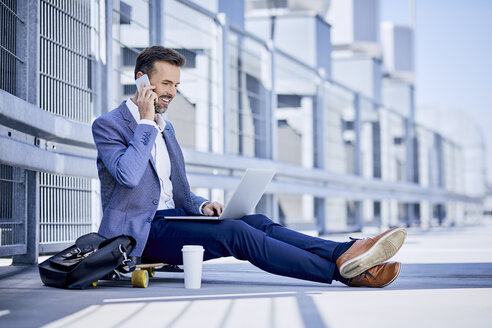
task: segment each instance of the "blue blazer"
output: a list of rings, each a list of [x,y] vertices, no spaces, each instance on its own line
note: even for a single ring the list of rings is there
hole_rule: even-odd
[[[93,137],[98,151],[97,160],[98,173],[101,185],[101,193],[103,216],[99,229],[99,233],[108,238],[123,234],[133,236],[136,240],[137,244],[131,255],[140,256],[144,250],[160,197],[160,185],[154,161],[151,153],[156,137],[164,137],[169,154],[171,165],[171,180],[173,187],[173,198],[176,208],[181,208],[191,215],[199,214],[200,205],[207,200],[192,193],[186,176],[184,159],[173,128],[170,122],[166,121],[166,126],[161,136],[154,126],[143,124],[138,125],[124,101],[120,106],[96,119],[92,126]]]

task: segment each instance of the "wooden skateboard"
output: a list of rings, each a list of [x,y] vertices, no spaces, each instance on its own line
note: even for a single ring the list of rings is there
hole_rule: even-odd
[[[153,277],[157,271],[160,272],[182,272],[184,271],[175,265],[171,265],[164,263],[142,263],[136,265],[135,269],[132,273],[131,278],[131,286],[138,288],[147,288],[149,284],[150,277]],[[106,278],[101,280],[123,280],[121,272],[115,271]],[[129,266],[126,266],[121,269],[125,270],[129,270]],[[95,288],[98,282],[97,281],[92,284]]]

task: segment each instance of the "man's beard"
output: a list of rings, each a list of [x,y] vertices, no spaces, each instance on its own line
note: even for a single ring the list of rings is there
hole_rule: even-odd
[[[155,104],[154,106],[155,110],[155,114],[162,114],[166,112],[167,108],[165,108],[159,104]]]
[[[155,114],[162,114],[166,112],[168,107],[168,103],[167,105],[161,105],[160,102],[160,97],[158,103],[154,104],[155,112]]]

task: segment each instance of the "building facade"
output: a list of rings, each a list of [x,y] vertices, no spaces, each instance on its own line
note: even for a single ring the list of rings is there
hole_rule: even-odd
[[[437,224],[465,222],[473,209],[481,208],[482,197],[465,191],[462,148],[436,132],[416,124],[411,110],[403,112],[393,108],[396,99],[413,109],[413,84],[407,80],[401,89],[386,77],[378,40],[340,42],[334,31],[335,22],[329,23],[329,12],[339,6],[325,1],[266,1],[218,0],[212,1],[160,0],[1,0],[1,6],[0,84],[0,256],[13,256],[17,263],[34,263],[39,253],[57,251],[79,236],[97,229],[101,217],[99,185],[95,163],[96,151],[89,126],[96,117],[116,107],[135,92],[133,68],[137,54],[145,47],[157,44],[176,49],[188,59],[182,71],[179,93],[165,114],[175,127],[178,140],[183,147],[191,187],[197,194],[224,202],[247,167],[268,167],[278,172],[256,210],[285,225],[319,232],[354,231],[371,226],[381,228],[397,225],[426,226]],[[402,97],[384,86],[389,85],[408,97]],[[363,18],[352,16],[354,26]],[[379,24],[378,18],[364,24]],[[352,9],[361,4],[354,0]]]

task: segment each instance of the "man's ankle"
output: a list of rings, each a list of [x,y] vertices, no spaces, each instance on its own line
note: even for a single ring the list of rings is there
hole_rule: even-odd
[[[339,257],[344,253],[353,245],[355,241],[353,239],[352,241],[339,243],[339,245],[337,245],[333,253],[333,262],[336,262]]]
[[[333,279],[334,280],[341,282],[346,285],[348,285],[350,279],[342,277],[339,270],[337,269],[339,268],[335,268]]]

